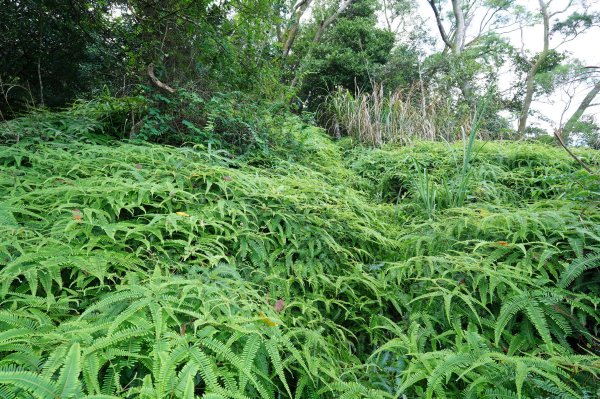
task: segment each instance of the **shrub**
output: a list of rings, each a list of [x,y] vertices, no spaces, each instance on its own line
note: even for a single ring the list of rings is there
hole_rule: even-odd
[[[78,101],[68,108],[60,112],[54,112],[42,109],[36,110],[24,116],[7,121],[0,124],[0,140],[5,143],[14,143],[26,138],[36,138],[44,140],[81,140],[97,142],[105,142],[111,138],[127,138],[129,130],[132,129],[144,106],[144,100],[139,97],[131,97],[115,98],[108,95],[89,101]]]
[[[168,96],[158,93],[150,94],[147,111],[135,137],[153,142],[173,145],[192,144],[208,145],[238,154],[259,150],[265,151],[270,145],[271,138],[276,135],[287,118],[292,117],[287,112],[285,107],[266,103],[241,92],[218,93],[210,94],[198,92],[193,88],[184,88],[177,91],[174,95]]]

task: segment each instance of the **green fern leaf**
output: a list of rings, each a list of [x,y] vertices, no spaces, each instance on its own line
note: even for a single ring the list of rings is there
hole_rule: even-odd
[[[594,252],[582,258],[578,258],[561,274],[559,282],[557,283],[558,287],[562,288],[566,288],[579,276],[586,271],[596,267],[600,267],[600,252]]]
[[[274,369],[279,378],[283,384],[289,396],[292,397],[292,395],[286,379],[281,358],[274,338],[272,338],[264,343],[266,347]]]
[[[241,366],[243,370],[251,370],[257,353],[260,347],[261,342],[259,334],[251,334],[247,341],[245,345],[241,356],[241,360],[242,364]],[[239,391],[244,393],[248,379],[247,373],[240,372],[239,381]]]
[[[520,397],[519,395],[514,392],[504,388],[494,388],[496,389],[492,389],[486,390],[483,396],[480,397],[483,399],[519,399]]]
[[[34,373],[14,368],[9,368],[5,369],[0,369],[0,385],[11,385],[31,393],[35,397],[41,399],[55,399],[59,397],[58,389],[55,383],[45,379]]]
[[[71,346],[65,358],[64,365],[61,370],[57,383],[61,398],[69,398],[77,394],[80,389],[79,376],[81,372],[81,352],[79,343],[73,343]]]
[[[529,303],[531,299],[529,295],[525,294],[521,294],[513,297],[508,300],[502,307],[499,315],[496,321],[494,331],[495,329],[495,344],[498,345],[501,335],[509,321],[520,311],[524,309]]]
[[[186,377],[185,382],[185,388],[181,397],[181,399],[194,399],[195,397],[195,386],[194,381],[192,376],[188,374]]]

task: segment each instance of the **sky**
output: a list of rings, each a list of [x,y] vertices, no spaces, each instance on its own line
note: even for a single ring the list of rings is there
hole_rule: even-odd
[[[567,105],[568,96],[559,91],[553,94],[549,99],[535,100],[532,104],[532,110],[540,112],[548,120],[544,121],[534,116],[530,118],[531,124],[550,130],[558,127],[562,118],[568,118],[589,90],[587,86],[578,87],[569,109]],[[566,51],[574,57],[579,59],[587,66],[600,66],[600,27],[595,27],[570,42],[558,47],[559,52]],[[543,26],[541,23],[531,27],[524,28],[523,39],[525,49],[534,53],[541,51],[543,47],[542,36]],[[438,51],[443,47],[441,42],[433,13],[426,0],[417,0],[419,7],[417,13],[424,19],[428,30],[434,36],[438,38]],[[519,30],[505,35],[515,46],[521,47],[521,33]],[[520,0],[516,2],[532,11],[539,10],[537,0]],[[514,75],[505,72],[500,78],[500,88],[509,87]],[[554,0],[551,4],[551,11],[564,9],[569,0]],[[600,12],[600,0],[588,0],[589,11]],[[600,105],[589,109],[586,115],[594,115],[595,119],[600,119]],[[558,44],[560,40],[552,39],[550,45],[552,47]]]

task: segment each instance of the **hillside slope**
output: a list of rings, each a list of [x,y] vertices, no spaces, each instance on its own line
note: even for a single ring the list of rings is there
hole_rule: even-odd
[[[490,143],[480,146],[471,165],[464,204],[453,206],[461,172],[462,147],[429,142],[403,148],[364,149],[334,144],[313,128],[296,136],[298,147],[291,151],[240,160],[203,148],[183,148],[114,142],[106,145],[28,139],[0,150],[0,398],[422,398],[495,398],[598,397],[599,392],[600,240],[599,179],[586,173],[561,150],[542,145],[519,143]],[[591,167],[600,167],[599,152],[578,152]]]

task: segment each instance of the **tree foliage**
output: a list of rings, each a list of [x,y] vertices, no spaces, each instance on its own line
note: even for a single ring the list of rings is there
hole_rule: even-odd
[[[108,9],[105,1],[66,2],[53,0],[31,1],[19,1],[7,0],[2,2],[2,16],[0,20],[0,28],[3,33],[0,39],[0,91],[2,95],[0,102],[0,110],[5,119],[22,110],[27,103],[32,106],[38,104],[56,107],[72,101],[83,93],[96,89],[104,83],[119,78],[119,73],[114,70],[120,68],[122,54],[118,46],[118,37],[111,37],[106,14]]]

